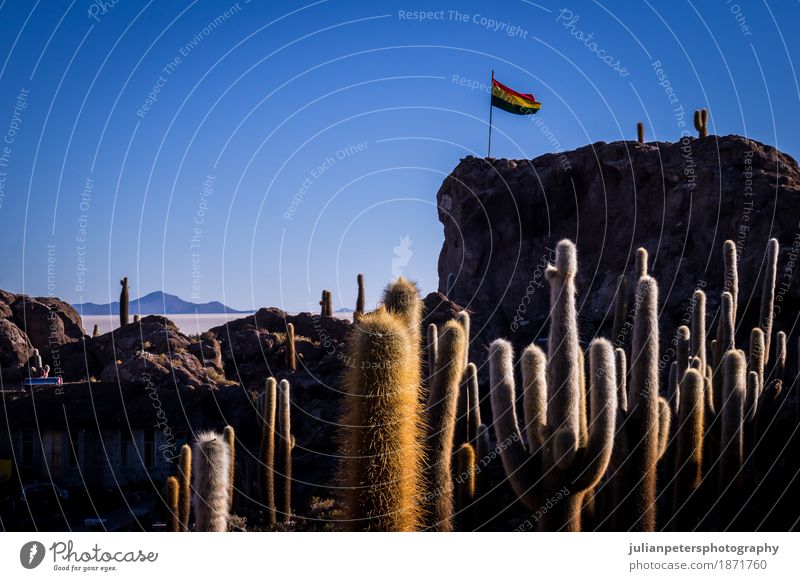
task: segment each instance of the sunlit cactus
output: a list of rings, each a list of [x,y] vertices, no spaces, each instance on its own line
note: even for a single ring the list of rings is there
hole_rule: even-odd
[[[235,460],[236,456],[235,451],[236,451],[235,442],[236,438],[234,429],[229,425],[223,429],[223,436],[230,450],[229,489],[229,504],[232,508],[234,498],[235,474]]]
[[[120,326],[126,326],[129,322],[129,297],[128,278],[126,276],[120,280],[121,288],[119,307]]]
[[[770,357],[771,339],[773,326],[775,295],[775,287],[777,275],[777,268],[779,249],[779,242],[774,238],[769,241],[767,250],[766,263],[762,285],[762,290],[759,319],[759,326],[764,332],[764,340],[765,344],[764,353],[764,364],[768,364]]]
[[[698,133],[698,138],[703,138],[707,137],[708,133],[708,110],[704,108],[705,109],[696,110],[694,114],[694,126]]]
[[[202,532],[223,532],[227,530],[229,509],[230,448],[223,435],[213,432],[203,432],[197,435],[193,453],[192,481],[194,493],[193,506],[195,517],[196,530]]]
[[[179,512],[180,530],[186,533],[189,529],[189,524],[191,504],[192,459],[192,453],[191,448],[187,443],[181,447],[179,458],[179,469],[178,473],[179,487]]]
[[[295,329],[293,323],[287,323],[286,344],[286,349],[285,353],[286,357],[286,367],[291,371],[295,371],[297,358],[296,356],[295,335]]]
[[[170,476],[166,480],[166,498],[169,511],[169,532],[179,532],[180,528],[179,511],[179,484],[177,478]]]

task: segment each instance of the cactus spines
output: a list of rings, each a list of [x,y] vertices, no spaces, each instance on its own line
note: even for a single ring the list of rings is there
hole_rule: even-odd
[[[192,454],[190,445],[184,444],[181,448],[179,458],[179,511],[180,530],[187,533],[189,529],[189,521],[191,505],[192,460]]]
[[[465,370],[465,382],[467,385],[467,391],[469,395],[469,412],[468,429],[470,440],[474,439],[477,434],[478,428],[481,424],[480,400],[478,379],[477,372],[477,368],[474,363],[469,363]]]
[[[532,344],[523,351],[521,362],[522,370],[523,406],[526,438],[529,450],[535,450],[543,444],[545,439],[547,422],[547,401],[546,360],[544,352],[537,346]]]
[[[262,490],[263,497],[262,501],[265,507],[267,526],[274,526],[277,521],[275,494],[275,443],[277,400],[277,381],[271,377],[266,380],[265,389],[262,400],[263,405],[260,411],[262,426],[260,468],[262,472],[263,483]]]
[[[704,376],[695,369],[689,369],[683,375],[680,386],[683,399],[676,428],[677,448],[675,458],[675,474],[673,488],[673,527],[677,530],[692,530],[696,523],[696,511],[692,510],[696,501],[695,494],[702,480],[703,445],[705,404],[704,399]]]
[[[735,323],[737,317],[738,293],[739,279],[738,281],[737,249],[735,243],[731,240],[726,240],[723,246],[724,274],[724,284],[723,289],[731,294],[732,300],[732,318]]]
[[[644,144],[644,125],[642,122],[638,122],[637,125],[637,140],[639,144]]]
[[[617,507],[617,517],[626,520],[621,530],[654,531],[656,522],[656,468],[659,451],[659,397],[658,363],[659,351],[658,313],[658,287],[656,281],[648,275],[639,277],[636,294],[637,300],[633,332],[628,406],[629,410],[626,424],[627,436],[632,448],[624,467],[627,477],[617,480],[619,485],[627,488],[624,493],[617,496],[624,506]]]
[[[687,326],[683,325],[678,328],[677,334],[676,357],[676,361],[678,365],[678,370],[681,378],[684,371],[689,367],[691,346],[690,330]]]
[[[286,367],[291,371],[296,371],[296,362],[295,331],[294,325],[291,323],[287,323],[286,344]]]
[[[469,362],[469,352],[470,332],[470,328],[471,322],[469,313],[465,310],[461,310],[456,314],[456,319],[462,326],[464,330],[465,334],[466,341],[465,358],[465,367]]]
[[[693,306],[691,318],[691,331],[690,335],[691,347],[691,355],[700,359],[701,368],[704,372],[707,364],[706,353],[706,296],[703,290],[698,289],[694,291],[692,300]]]
[[[627,364],[625,351],[621,348],[616,348],[614,352],[615,358],[615,367],[617,384],[618,406],[618,410],[624,413],[628,413],[628,403],[626,379],[627,373]]]
[[[386,287],[383,297],[383,305],[387,311],[396,315],[405,323],[415,341],[419,345],[421,329],[422,304],[418,287],[415,283],[401,276],[397,280]]]
[[[427,384],[429,388],[433,380],[434,375],[436,371],[438,355],[438,329],[435,323],[428,324],[427,333],[427,342],[426,346],[427,362]]]
[[[612,340],[617,347],[624,347],[626,336],[622,333],[622,329],[625,324],[628,313],[628,281],[624,274],[618,277],[616,292],[614,300],[614,312],[612,330]]]
[[[721,300],[721,318],[720,322],[721,336],[721,343],[718,347],[724,353],[735,348],[735,342],[734,335],[735,331],[734,312],[732,294],[726,291],[722,293]]]
[[[229,510],[228,498],[230,467],[230,448],[222,435],[214,432],[204,432],[197,435],[193,455],[192,480],[195,493],[193,506],[197,530],[201,532],[226,532]]]
[[[723,378],[723,397],[721,408],[718,412],[722,419],[720,454],[720,478],[723,485],[729,485],[740,478],[743,459],[743,429],[744,407],[746,388],[746,368],[743,354],[737,350],[728,350],[723,357],[721,367]]]
[[[233,506],[235,474],[235,430],[228,424],[223,431],[223,437],[229,448],[230,455],[229,470],[229,488],[228,492],[229,496],[229,506]]]
[[[354,328],[348,342],[348,354],[353,364],[347,368],[345,378],[345,401],[346,411],[343,423],[346,428],[343,468],[345,525],[350,530],[410,531],[419,530],[421,523],[419,475],[422,463],[419,445],[421,434],[419,401],[420,365],[417,349],[413,344],[407,320],[387,308],[364,315],[360,324]]]
[[[120,326],[126,326],[129,322],[129,297],[128,278],[126,276],[120,280],[121,288],[119,307]]]
[[[363,315],[365,311],[365,295],[364,274],[357,274],[357,283],[358,289],[357,296],[355,313],[359,315]]]
[[[762,293],[760,306],[759,325],[764,332],[765,349],[764,350],[764,362],[765,366],[769,362],[774,313],[775,289],[779,248],[778,240],[773,238],[768,242],[766,265],[762,287]]]
[[[669,403],[663,397],[659,397],[658,401],[659,419],[658,452],[658,458],[660,459],[666,451],[669,440],[671,424],[671,415],[672,415]]]
[[[708,133],[708,110],[704,108],[699,110],[695,110],[694,115],[694,126],[698,133],[698,138],[703,138],[707,137]]]
[[[775,360],[771,377],[773,381],[783,381],[785,377],[785,373],[787,354],[787,337],[785,332],[781,331],[776,334],[775,356]]]
[[[282,379],[278,385],[277,396],[277,437],[279,442],[277,458],[277,479],[280,483],[277,487],[278,495],[276,502],[277,509],[281,516],[283,522],[289,522],[292,516],[291,501],[292,473],[292,459],[293,437],[291,433],[291,399],[290,384],[287,379]]]
[[[648,253],[646,249],[642,247],[637,249],[635,259],[635,273],[637,280],[643,277],[648,275],[648,265],[649,257]]]
[[[673,412],[677,414],[680,406],[680,390],[679,379],[682,374],[679,371],[679,365],[677,361],[671,362],[668,378],[668,400],[673,411]]]
[[[168,508],[170,513],[169,518],[169,532],[179,532],[180,528],[179,511],[179,484],[177,478],[170,476],[166,480],[165,487],[166,497]]]
[[[473,525],[471,515],[472,511],[472,504],[475,498],[476,486],[476,480],[475,467],[476,461],[474,448],[469,443],[465,443],[460,446],[456,452],[456,498],[457,518],[460,524],[459,528],[462,530],[471,530]]]
[[[427,497],[429,504],[427,512],[429,530],[446,531],[452,530],[453,501],[451,480],[452,476],[451,462],[453,451],[457,404],[464,368],[464,354],[466,343],[464,328],[457,321],[448,321],[443,328],[439,340],[439,357],[436,374],[429,393],[427,410],[430,429],[427,440],[429,473],[428,482],[430,493]]]
[[[95,338],[99,336],[100,335],[99,326],[98,324],[95,324],[93,330],[92,337]]]
[[[757,411],[758,401],[764,385],[765,368],[764,361],[764,333],[761,328],[756,327],[751,330],[750,340],[749,363],[748,367],[749,371],[756,374],[756,382],[753,390],[750,383],[748,383],[745,406],[747,422],[752,423],[755,418]]]

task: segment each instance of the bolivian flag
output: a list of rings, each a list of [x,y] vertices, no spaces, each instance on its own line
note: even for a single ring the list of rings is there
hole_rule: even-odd
[[[492,86],[491,105],[502,109],[511,113],[521,115],[535,114],[541,109],[541,103],[535,100],[535,95],[519,93],[513,90],[492,78]]]

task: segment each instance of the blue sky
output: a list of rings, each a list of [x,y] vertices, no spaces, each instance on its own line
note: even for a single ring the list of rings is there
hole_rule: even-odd
[[[37,295],[54,294],[72,302],[117,300],[120,276],[128,275],[132,297],[163,289],[191,300],[220,300],[235,308],[282,306],[288,310],[315,309],[322,287],[333,290],[335,308],[355,304],[355,274],[365,272],[370,304],[382,286],[399,272],[418,280],[425,292],[436,289],[436,268],[443,232],[436,213],[435,194],[446,175],[466,154],[486,155],[488,94],[485,92],[492,68],[498,79],[544,103],[535,121],[498,111],[494,115],[493,153],[497,157],[530,158],[595,142],[635,139],[635,122],[645,121],[648,140],[676,141],[683,129],[691,130],[691,111],[702,106],[711,110],[712,133],[740,134],[774,145],[796,157],[800,148],[800,93],[794,64],[800,52],[791,23],[800,22],[800,6],[795,2],[4,2],[0,5],[0,288]],[[675,107],[685,109],[687,126],[682,128]]]

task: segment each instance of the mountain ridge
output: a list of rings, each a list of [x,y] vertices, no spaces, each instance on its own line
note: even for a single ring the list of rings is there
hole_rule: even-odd
[[[162,291],[155,291],[130,301],[129,309],[131,314],[149,315],[153,314],[166,315],[185,314],[250,313],[254,311],[232,309],[217,300],[204,303],[195,303],[182,299],[176,295],[169,294]],[[116,315],[119,311],[119,301],[105,304],[100,304],[89,302],[71,305],[82,315]]]

